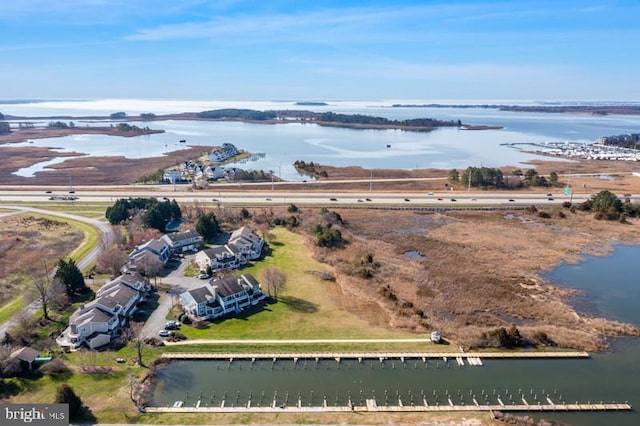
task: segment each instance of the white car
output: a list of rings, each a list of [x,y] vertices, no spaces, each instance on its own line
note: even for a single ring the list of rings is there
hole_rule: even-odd
[[[161,329],[163,330],[159,330],[158,335],[161,337],[169,337],[171,335],[170,331],[169,331],[165,329]]]

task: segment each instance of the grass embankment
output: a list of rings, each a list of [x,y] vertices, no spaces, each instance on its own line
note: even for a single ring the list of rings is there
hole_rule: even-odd
[[[55,212],[62,212],[85,217],[92,218],[104,218],[106,208],[113,203],[95,202],[47,201],[49,202],[16,202],[12,204],[20,206],[30,207],[48,210]]]
[[[267,305],[259,311],[251,314],[214,322],[204,329],[197,329],[187,326],[181,331],[190,339],[366,339],[380,338],[395,339],[422,337],[417,334],[393,329],[382,325],[373,325],[366,318],[384,314],[377,305],[367,306],[370,311],[364,319],[348,311],[343,304],[345,296],[336,282],[322,280],[307,272],[316,271],[330,272],[327,266],[312,259],[303,237],[281,227],[271,231],[276,238],[270,245],[272,253],[239,272],[246,274],[252,274],[260,281],[260,271],[266,268],[275,267],[283,271],[287,277],[286,288],[278,294],[278,302]],[[348,303],[357,304],[356,299]]]
[[[0,324],[3,324],[11,318],[25,306],[24,299],[22,295],[18,295],[0,307]]]

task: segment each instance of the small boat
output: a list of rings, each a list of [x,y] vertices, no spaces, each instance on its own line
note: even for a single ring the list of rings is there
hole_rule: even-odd
[[[183,406],[184,402],[182,401],[175,401],[173,405],[174,408],[179,408]]]
[[[389,144],[387,144],[386,147],[389,148],[392,146]]]
[[[187,140],[183,139],[178,142],[182,143],[186,143],[186,141]]]

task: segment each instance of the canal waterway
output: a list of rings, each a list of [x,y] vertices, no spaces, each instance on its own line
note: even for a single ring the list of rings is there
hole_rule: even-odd
[[[297,405],[299,399],[302,406],[346,405],[350,399],[354,405],[363,405],[367,399],[375,399],[378,405],[423,405],[425,400],[429,405],[458,404],[490,403],[521,403],[523,397],[530,404],[545,403],[548,397],[554,402],[628,402],[636,407],[640,406],[640,338],[625,338],[612,341],[612,349],[583,360],[562,359],[544,360],[483,360],[483,366],[460,365],[454,360],[382,360],[304,360],[208,361],[174,361],[158,372],[154,403],[161,406],[172,405],[176,401],[184,401],[185,406],[194,406],[200,399],[200,406],[221,406],[223,399],[226,406],[246,406],[250,400],[252,406]],[[640,311],[632,308],[640,302],[637,259],[640,254],[640,247],[617,246],[609,257],[586,257],[583,263],[561,265],[546,276],[560,284],[584,290],[587,304],[581,302],[579,306],[588,306],[591,312],[640,325]],[[547,413],[542,416],[577,425],[636,425],[640,423],[640,416],[635,412],[615,412]]]

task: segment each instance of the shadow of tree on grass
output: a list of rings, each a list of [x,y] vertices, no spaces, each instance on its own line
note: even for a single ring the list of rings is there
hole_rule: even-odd
[[[292,310],[296,312],[305,313],[314,313],[318,311],[318,305],[314,303],[300,298],[289,296],[282,296],[278,298],[278,302],[286,305]]]

